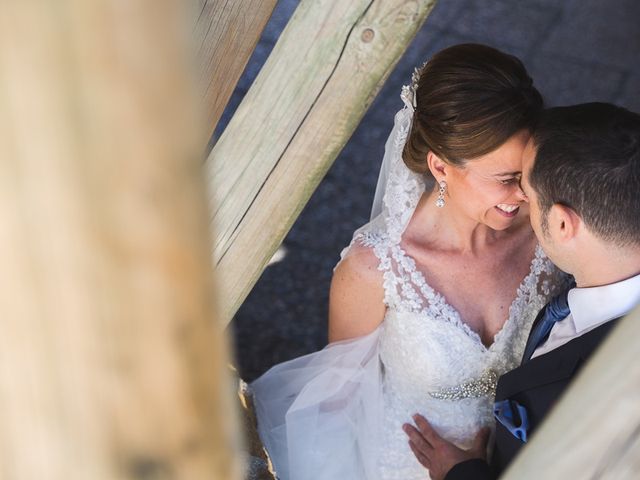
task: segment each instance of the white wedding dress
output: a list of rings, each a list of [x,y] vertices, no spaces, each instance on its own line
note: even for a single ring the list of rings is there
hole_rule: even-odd
[[[554,267],[538,246],[529,271],[518,289],[503,327],[488,349],[438,292],[434,291],[401,246],[402,235],[425,188],[425,180],[405,167],[401,155],[413,114],[411,90],[405,86],[402,97],[406,107],[396,115],[394,129],[388,139],[371,221],[356,232],[350,245],[341,254],[342,259],[355,249],[371,248],[379,260],[379,270],[383,271],[386,311],[384,321],[374,332],[361,338],[333,343],[321,351],[275,366],[251,385],[260,434],[280,480],[426,480],[429,474],[415,458],[408,445],[408,439],[401,427],[416,413],[424,415],[443,437],[462,447],[468,447],[479,428],[494,425],[492,407],[497,377],[519,365],[530,327],[538,311],[566,285],[566,277]]]

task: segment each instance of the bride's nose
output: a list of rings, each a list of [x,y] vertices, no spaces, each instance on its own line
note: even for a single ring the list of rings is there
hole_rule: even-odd
[[[528,197],[524,192],[520,186],[517,186],[516,193],[517,197],[522,201],[526,202],[527,203],[529,202],[529,198]]]

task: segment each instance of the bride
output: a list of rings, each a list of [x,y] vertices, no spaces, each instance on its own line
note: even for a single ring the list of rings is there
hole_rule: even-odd
[[[415,412],[423,414],[442,436],[462,448],[470,448],[477,430],[493,426],[492,403],[497,377],[519,364],[532,320],[549,298],[563,288],[567,278],[550,263],[538,245],[529,223],[526,197],[520,188],[521,155],[543,101],[519,59],[483,45],[462,44],[440,51],[414,75],[412,86],[402,88],[403,109],[396,114],[394,126],[387,143],[370,222],[356,231],[334,272],[330,294],[329,345],[321,351],[273,367],[252,385],[260,435],[281,480],[322,479],[428,479],[428,474],[413,456],[402,428]]]

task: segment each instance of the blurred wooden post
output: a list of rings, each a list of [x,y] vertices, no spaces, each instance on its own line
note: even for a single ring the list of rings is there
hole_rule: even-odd
[[[435,0],[388,0],[384,1],[302,0],[279,39],[268,60],[211,153],[207,163],[214,229],[218,232],[213,254],[218,274],[223,280],[220,286],[221,318],[224,323],[229,321],[250,290],[329,167],[354,131],[374,97],[434,6]]]
[[[230,97],[246,65],[275,6],[277,0],[238,0],[231,2],[227,0],[199,0],[199,11],[196,23],[195,41],[198,49],[198,58],[200,69],[199,78],[203,82],[204,106],[208,128],[205,134],[211,136]]]
[[[636,310],[622,321],[585,367],[574,383],[502,478],[508,480],[567,479],[603,479],[630,480],[640,478],[640,308]]]
[[[186,49],[192,26],[180,2],[157,0],[59,0],[9,1],[0,4],[0,297],[0,475],[3,480],[202,479],[231,479],[240,478],[230,381],[224,372],[226,347],[214,315],[207,203],[201,169],[201,135],[194,106],[197,102]]]

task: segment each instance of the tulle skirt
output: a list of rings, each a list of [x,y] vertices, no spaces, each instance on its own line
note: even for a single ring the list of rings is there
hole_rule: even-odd
[[[322,350],[275,366],[251,384],[258,423],[258,430],[280,480],[375,480],[379,479],[377,462],[383,414],[382,371],[379,355],[380,327],[369,335],[355,339],[332,343]]]

